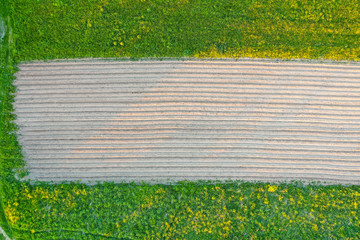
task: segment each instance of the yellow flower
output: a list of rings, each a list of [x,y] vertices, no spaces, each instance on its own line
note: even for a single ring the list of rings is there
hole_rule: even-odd
[[[14,208],[13,209],[9,203],[8,205],[5,209],[5,214],[8,218],[8,219],[11,224],[15,224],[19,219],[19,217],[17,212]]]
[[[116,43],[114,40],[113,45],[117,45],[117,41]]]
[[[165,190],[161,188],[160,188],[154,193],[158,194],[165,193]],[[121,43],[121,45],[122,45],[122,44]]]
[[[268,188],[268,191],[271,192],[275,192],[278,188],[278,186],[274,186],[270,185]]]

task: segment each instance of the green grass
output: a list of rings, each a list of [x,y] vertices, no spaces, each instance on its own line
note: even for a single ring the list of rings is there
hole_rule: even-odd
[[[86,57],[179,57],[183,56],[224,57],[255,57],[329,59],[345,59],[358,60],[360,56],[360,11],[359,2],[352,0],[324,0],[320,1],[306,0],[244,0],[240,1],[224,0],[80,0],[12,0],[10,6],[14,16],[14,36],[16,40],[17,60],[23,60]]]
[[[0,119],[0,224],[10,237],[12,236],[12,232],[4,213],[4,202],[8,201],[7,195],[12,187],[11,184],[15,181],[14,176],[14,172],[20,172],[16,169],[21,169],[24,165],[23,160],[22,162],[21,148],[18,143],[16,137],[17,126],[12,122],[16,117],[11,113],[13,109],[12,106],[13,98],[12,93],[16,92],[12,82],[14,78],[15,69],[13,59],[12,57],[14,53],[12,45],[9,23],[10,18],[8,16],[7,1],[3,0],[0,0],[0,15],[2,23],[2,26],[6,26],[6,33],[2,40],[0,40],[0,114],[1,112]]]
[[[17,62],[38,59],[97,57],[180,57],[184,56],[207,57],[257,57],[339,59],[358,60],[360,53],[359,43],[360,23],[358,2],[349,0],[321,1],[232,1],[228,0],[188,1],[85,0],[11,0],[0,0],[0,15],[5,21],[8,31],[0,45],[1,95],[0,144],[0,224],[11,238],[19,239],[232,239],[360,239],[360,186],[331,186],[303,185],[299,182],[274,185],[263,183],[238,183],[182,182],[177,185],[117,184],[110,183],[91,186],[76,183],[68,184],[34,184],[17,181],[13,175],[23,167],[21,148],[16,139],[12,102],[15,89],[12,84]]]
[[[7,210],[11,225],[20,239],[55,239],[64,238],[87,239],[106,239],[106,237],[133,239],[213,239],[274,238],[287,239],[291,238],[302,239],[360,239],[360,213],[358,204],[360,203],[360,186],[345,187],[341,186],[303,186],[299,183],[275,185],[260,183],[221,183],[213,184],[184,182],[178,185],[164,185],[106,184],[91,186],[79,184],[41,185],[18,185],[18,191],[11,198],[11,207]]]

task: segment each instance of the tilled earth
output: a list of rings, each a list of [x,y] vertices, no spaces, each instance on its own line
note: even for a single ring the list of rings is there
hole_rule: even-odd
[[[14,104],[19,130],[19,139],[30,174],[26,178],[33,180],[58,182],[79,180],[86,183],[109,181],[120,182],[145,181],[162,183],[183,180],[256,180],[273,182],[288,180],[323,181],[329,183],[360,184],[360,64],[312,63],[296,61],[283,62],[268,60],[171,60],[113,61],[98,59],[72,61],[31,62],[19,65],[20,70],[14,83],[18,89]]]

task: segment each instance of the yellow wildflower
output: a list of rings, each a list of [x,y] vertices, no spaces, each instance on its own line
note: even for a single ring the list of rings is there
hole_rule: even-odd
[[[5,209],[5,214],[8,218],[10,223],[13,224],[15,224],[19,219],[17,212],[14,208],[13,209],[9,203],[8,205]]]
[[[158,194],[165,193],[165,190],[161,188],[160,188],[154,193]],[[121,43],[121,45],[122,45],[122,44]]]
[[[268,187],[268,191],[271,192],[275,192],[278,188],[278,186],[275,186],[271,185]]]

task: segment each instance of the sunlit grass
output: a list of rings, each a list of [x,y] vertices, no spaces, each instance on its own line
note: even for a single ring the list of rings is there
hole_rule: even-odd
[[[211,184],[204,182],[183,182],[178,185],[166,185],[104,184],[89,186],[80,184],[38,185],[34,186],[23,184],[18,186],[18,191],[7,202],[5,209],[12,228],[27,230],[19,235],[43,239],[70,236],[86,233],[93,237],[106,236],[133,239],[216,239],[271,238],[286,239],[295,237],[299,239],[340,239],[351,238],[356,239],[360,237],[360,187],[304,185],[299,182],[288,184],[240,183],[235,182]]]
[[[296,0],[275,1],[271,0],[245,0],[241,1],[221,0],[209,0],[205,1],[195,0],[182,1],[176,0],[94,0],[90,1],[56,0],[13,0],[10,5],[14,14],[17,60],[86,57],[179,57],[184,56],[207,57],[260,57],[288,59],[292,58],[360,60],[360,10],[358,1],[340,0],[306,1]]]

